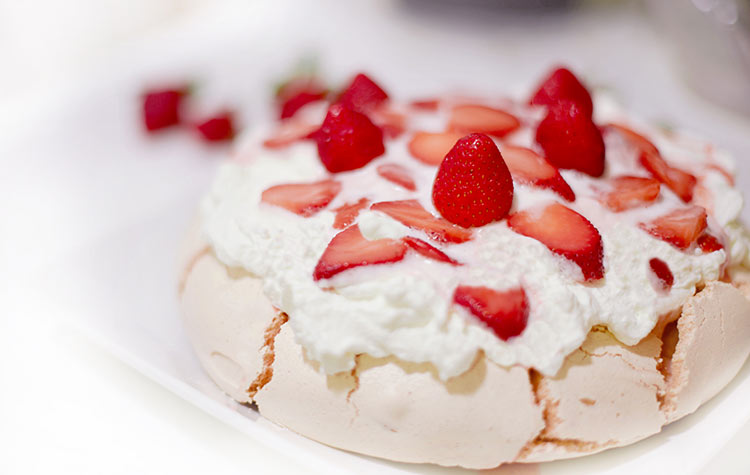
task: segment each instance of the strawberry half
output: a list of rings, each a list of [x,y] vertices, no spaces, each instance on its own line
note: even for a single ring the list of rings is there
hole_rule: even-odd
[[[312,216],[325,207],[334,199],[341,189],[341,184],[334,180],[330,179],[312,183],[286,184],[273,186],[262,192],[261,201],[266,203],[284,208],[292,212],[305,217]]]
[[[464,227],[481,226],[501,219],[507,215],[513,201],[513,182],[509,171],[497,147],[491,138],[483,134],[471,134],[459,140],[446,156],[440,165],[433,186],[432,196],[435,207],[444,218],[453,223]]]
[[[646,205],[656,200],[660,191],[660,183],[653,179],[641,177],[629,176],[620,176],[608,180],[609,189],[600,195],[600,202],[613,211],[618,212],[641,206]]]
[[[724,249],[724,247],[721,243],[716,237],[708,233],[704,233],[698,238],[697,243],[703,252],[709,253]]]
[[[537,105],[553,106],[563,100],[571,101],[577,104],[581,110],[587,117],[591,117],[593,112],[593,103],[589,92],[576,76],[569,70],[561,67],[551,72],[539,87],[530,100],[530,104]]]
[[[504,160],[514,180],[524,184],[552,190],[568,201],[575,201],[575,194],[556,168],[551,165],[542,157],[531,149],[520,147],[507,145],[503,147],[502,154]]]
[[[428,243],[420,239],[408,236],[403,238],[403,240],[410,248],[423,256],[440,262],[444,262],[456,266],[461,265],[459,262],[451,258],[441,251]]]
[[[649,266],[651,273],[651,283],[658,292],[666,292],[670,290],[674,282],[674,277],[667,263],[660,259],[656,258],[652,258],[649,262]]]
[[[540,210],[529,210],[516,213],[508,217],[508,224],[511,229],[520,234],[536,239],[547,247],[553,252],[575,263],[580,267],[585,281],[601,279],[604,275],[603,258],[603,246],[600,234],[594,226],[584,217],[578,213],[558,203],[553,203]]]
[[[166,89],[146,92],[143,96],[142,105],[143,122],[148,132],[154,132],[172,126],[179,124],[181,121],[180,111],[182,100],[188,93],[187,89]]]
[[[688,206],[688,207],[677,209],[671,212],[661,216],[648,223],[641,223],[640,227],[652,235],[669,243],[682,250],[689,248],[698,238],[707,227],[707,214],[705,208],[698,206]]]
[[[386,101],[389,97],[387,93],[371,79],[363,73],[359,73],[353,79],[349,86],[343,91],[339,97],[338,102],[348,108],[360,112],[367,112],[376,106]]]
[[[432,239],[436,241],[446,243],[448,242],[459,243],[467,241],[471,238],[471,231],[455,225],[444,219],[434,216],[429,212],[416,200],[404,200],[400,201],[392,201],[375,203],[371,207],[372,210],[381,212],[400,222],[406,226],[423,231]]]
[[[428,132],[418,131],[413,136],[408,145],[408,149],[412,156],[423,163],[430,165],[438,166],[460,138],[462,138],[463,134],[455,132],[432,133]]]
[[[337,234],[330,242],[320,258],[313,272],[313,279],[316,281],[330,278],[339,273],[355,267],[396,262],[402,260],[408,247],[400,240],[388,239],[368,240],[363,236],[358,226],[354,225]]]
[[[333,226],[336,229],[343,229],[347,227],[355,221],[360,211],[368,206],[370,202],[367,198],[361,198],[355,203],[345,204],[335,209],[336,214]]]
[[[457,132],[462,134],[477,133],[483,133],[498,137],[502,137],[515,130],[520,126],[519,120],[514,116],[502,110],[492,108],[481,105],[459,105],[452,109],[448,125],[448,130],[452,132]]]
[[[458,286],[454,293],[453,299],[455,303],[466,308],[476,317],[487,325],[498,337],[504,341],[521,334],[527,326],[529,311],[526,295],[522,288],[518,288],[500,291],[485,287]]]
[[[218,142],[231,141],[235,135],[234,123],[232,113],[226,112],[207,119],[196,125],[196,128],[203,140],[207,142]]]
[[[605,148],[603,139],[600,131],[577,103],[571,101],[563,100],[550,107],[546,116],[537,127],[536,140],[545,152],[546,159],[553,165],[558,168],[579,170],[594,177],[600,177],[604,171]]]
[[[286,147],[296,142],[315,138],[315,134],[319,129],[319,125],[296,120],[286,120],[262,143],[264,147],[273,149]]]
[[[315,135],[320,159],[327,170],[333,173],[352,170],[360,168],[385,152],[382,130],[378,127],[365,115],[341,105],[337,104],[331,106],[320,129]]]
[[[382,177],[408,190],[412,191],[416,191],[416,185],[409,172],[404,166],[393,163],[379,165],[377,168],[377,173]]]

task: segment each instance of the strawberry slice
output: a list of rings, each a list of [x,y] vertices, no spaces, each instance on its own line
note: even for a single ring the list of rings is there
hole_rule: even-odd
[[[273,186],[262,192],[261,201],[266,203],[284,208],[292,212],[305,217],[311,216],[315,214],[330,203],[341,190],[341,184],[334,180],[329,179],[311,183],[285,184]]]
[[[230,141],[235,137],[234,123],[232,114],[228,112],[222,113],[207,119],[196,125],[196,128],[203,140],[207,142],[219,142]]]
[[[415,133],[408,145],[408,149],[412,156],[423,163],[436,166],[442,162],[446,155],[463,135],[463,134],[456,132],[433,133],[420,131]]]
[[[546,116],[537,127],[536,140],[545,152],[546,159],[557,168],[578,170],[594,177],[600,177],[604,171],[605,148],[603,139],[600,131],[587,114],[574,102],[563,100],[550,107]]]
[[[688,207],[677,209],[671,212],[661,216],[648,223],[641,223],[640,227],[654,236],[665,241],[682,250],[689,248],[698,238],[707,227],[707,214],[705,208],[698,206],[688,206]]]
[[[434,112],[438,110],[440,105],[440,99],[422,99],[420,100],[411,101],[409,104],[412,108],[422,111],[429,112]]]
[[[668,292],[673,285],[674,281],[673,275],[667,263],[660,259],[656,258],[652,258],[649,262],[649,267],[651,271],[650,279],[655,289],[659,292]]]
[[[575,194],[556,168],[551,165],[542,157],[531,149],[520,147],[507,145],[503,147],[502,154],[504,160],[514,180],[524,184],[552,190],[568,201],[575,201]]]
[[[321,101],[326,98],[327,92],[324,88],[323,90],[311,91],[301,91],[289,98],[281,104],[279,117],[282,119],[292,118],[301,108],[310,103]]]
[[[398,138],[406,129],[407,117],[400,112],[391,109],[384,104],[373,109],[368,113],[373,122],[382,129],[385,136],[389,138]]]
[[[420,239],[408,236],[403,238],[403,241],[413,250],[425,257],[438,261],[448,263],[455,266],[461,265],[459,262],[451,258],[441,251],[428,243]]]
[[[348,108],[360,112],[367,112],[376,106],[386,101],[389,97],[387,93],[371,79],[363,73],[358,73],[353,79],[349,86],[342,92],[337,101]]]
[[[361,198],[355,203],[345,204],[335,209],[336,214],[333,226],[336,229],[344,229],[354,222],[361,210],[369,206],[370,202],[367,198]]]
[[[316,124],[311,124],[307,122],[295,120],[286,120],[262,143],[264,147],[273,149],[282,148],[303,140],[313,139],[320,126]]]
[[[697,243],[703,252],[709,253],[724,249],[724,247],[721,243],[716,237],[708,233],[704,233],[698,238]]]
[[[327,170],[333,173],[354,170],[362,167],[385,152],[383,141],[383,132],[366,115],[338,104],[331,106],[320,129],[315,135],[320,159]]]
[[[330,242],[320,258],[313,272],[313,279],[316,281],[330,278],[339,273],[355,267],[396,262],[402,260],[408,247],[400,240],[388,239],[368,240],[363,236],[358,226],[353,225],[335,236]]]
[[[577,103],[582,111],[586,116],[591,117],[593,112],[593,104],[590,94],[586,88],[572,72],[565,68],[557,68],[545,79],[530,100],[531,105],[540,105],[553,106],[562,100],[568,100]]]
[[[450,242],[455,243],[459,243],[467,241],[471,238],[472,233],[471,231],[455,225],[444,219],[434,216],[422,207],[417,200],[404,200],[398,201],[379,202],[372,205],[371,209],[385,214],[411,228],[423,231],[432,239],[436,241],[445,243]]]
[[[412,191],[416,191],[416,185],[409,172],[405,167],[394,163],[389,163],[387,164],[379,165],[376,170],[379,175],[388,180],[408,190]]]
[[[596,228],[584,217],[578,213],[558,203],[553,203],[540,210],[535,209],[515,213],[508,218],[508,224],[511,229],[518,233],[537,240],[546,246],[553,252],[575,263],[580,267],[585,281],[601,279],[604,275],[603,258],[603,247],[601,237]]]
[[[436,209],[446,220],[464,227],[482,226],[501,219],[507,215],[513,200],[513,182],[509,171],[494,141],[486,134],[471,134],[459,140],[440,165],[433,186],[432,198]]]
[[[514,116],[502,110],[492,108],[481,105],[459,105],[452,109],[448,125],[448,130],[452,132],[457,132],[462,134],[477,133],[483,133],[498,137],[502,137],[515,130],[520,126],[519,120]]]
[[[599,199],[604,205],[613,211],[618,212],[645,205],[655,201],[659,194],[660,190],[660,183],[654,179],[632,176],[620,176],[611,179],[608,181],[610,189],[600,195]]]
[[[528,321],[529,309],[525,292],[522,288],[518,288],[500,291],[485,287],[458,286],[454,293],[453,299],[455,303],[466,308],[476,317],[483,322],[502,340],[506,341],[512,337],[520,335],[525,329]]]
[[[142,106],[143,122],[148,132],[154,132],[172,126],[179,124],[181,121],[180,111],[183,98],[189,94],[187,88],[172,89],[148,91],[143,95],[142,102]]]

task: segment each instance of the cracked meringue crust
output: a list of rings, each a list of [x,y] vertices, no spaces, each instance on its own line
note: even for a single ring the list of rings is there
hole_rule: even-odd
[[[537,462],[575,457],[638,441],[660,431],[662,426],[691,413],[721,390],[736,375],[750,353],[750,302],[746,297],[750,282],[745,272],[733,272],[734,285],[714,280],[688,299],[675,325],[666,325],[677,342],[666,346],[656,331],[633,346],[622,345],[605,327],[593,327],[581,347],[568,356],[559,372],[552,377],[518,366],[502,368],[480,353],[468,372],[441,382],[432,363],[409,363],[392,356],[381,358],[358,354],[353,371],[327,375],[319,370],[317,363],[307,358],[284,314],[275,310],[263,293],[260,280],[242,269],[229,268],[219,261],[200,236],[200,224],[196,219],[188,234],[180,258],[180,295],[187,332],[203,367],[220,388],[240,403],[255,403],[263,416],[302,435],[337,448],[397,461],[488,469],[509,462]]]

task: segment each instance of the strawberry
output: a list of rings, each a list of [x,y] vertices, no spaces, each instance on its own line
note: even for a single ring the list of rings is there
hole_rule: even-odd
[[[461,265],[460,263],[451,258],[441,251],[428,243],[420,239],[408,236],[401,239],[410,247],[410,248],[423,256],[440,262],[444,262],[456,266]]]
[[[299,92],[282,103],[280,107],[280,119],[286,119],[292,117],[305,105],[323,100],[326,96],[327,93],[324,89],[319,91],[301,91]]]
[[[295,120],[286,120],[262,143],[264,147],[273,149],[285,147],[299,141],[315,138],[316,133],[319,129],[319,125],[307,123],[307,122]]]
[[[470,239],[472,234],[471,231],[455,225],[441,218],[434,216],[426,210],[415,200],[405,200],[401,201],[392,201],[375,203],[371,207],[372,210],[381,212],[411,228],[424,231],[430,238],[436,241],[445,243],[449,242],[458,243],[464,242]]]
[[[707,226],[707,214],[705,208],[698,206],[687,206],[687,207],[674,210],[657,218],[649,223],[641,223],[640,227],[652,235],[669,243],[682,250],[689,248],[698,238]]]
[[[600,201],[607,207],[613,211],[618,212],[645,205],[655,201],[659,194],[660,190],[660,185],[658,181],[648,178],[632,176],[619,176],[608,180],[610,189],[601,194]]]
[[[453,223],[464,227],[481,226],[501,219],[507,215],[513,201],[513,184],[510,173],[497,147],[491,138],[483,134],[471,134],[459,140],[446,156],[440,165],[434,182],[432,196],[435,207],[444,218]]]
[[[553,106],[563,100],[571,101],[577,104],[584,115],[590,118],[593,112],[593,104],[590,94],[586,88],[572,72],[565,68],[557,68],[541,84],[530,100],[530,104],[537,105]]]
[[[373,122],[380,127],[386,137],[391,138],[396,138],[402,134],[406,129],[406,116],[400,112],[390,109],[384,104],[373,109],[368,113]]]
[[[525,292],[522,288],[518,288],[500,291],[485,287],[458,286],[454,292],[453,301],[457,304],[464,307],[485,324],[502,340],[506,341],[512,337],[520,335],[525,329],[528,321],[529,309]]]
[[[412,156],[423,163],[436,166],[442,162],[446,155],[461,137],[463,137],[463,134],[455,132],[434,133],[418,131],[413,136],[408,145],[408,149]]]
[[[536,140],[542,148],[548,161],[558,168],[578,170],[597,178],[603,174],[605,153],[604,142],[600,131],[578,104],[567,100],[563,100],[550,107],[545,118],[538,125],[536,133]]]
[[[656,258],[652,258],[649,262],[649,267],[651,271],[651,280],[654,287],[658,292],[668,292],[672,287],[674,280],[673,275],[667,263],[660,259]]]
[[[575,194],[556,168],[551,165],[542,157],[531,149],[520,147],[507,145],[503,147],[502,154],[504,160],[514,180],[524,184],[535,186],[552,190],[568,201],[575,201]]]
[[[698,238],[697,243],[703,252],[709,253],[724,249],[724,247],[721,243],[716,237],[708,233],[704,233]]]
[[[518,233],[537,240],[546,246],[553,252],[575,263],[580,267],[585,281],[601,279],[604,275],[603,258],[603,246],[600,234],[594,226],[584,217],[578,213],[558,203],[553,203],[540,210],[528,210],[515,213],[508,218],[508,224],[511,229]]]
[[[312,183],[285,184],[273,186],[262,192],[261,201],[273,205],[278,206],[305,217],[311,216],[315,214],[330,203],[341,190],[341,183],[330,179]]]
[[[384,102],[389,98],[388,94],[371,79],[364,74],[361,73],[356,75],[350,84],[341,94],[338,99],[338,102],[350,109],[360,112],[367,112],[376,106]]]
[[[320,258],[313,272],[313,279],[316,281],[329,278],[341,272],[354,267],[395,262],[400,261],[405,255],[407,247],[401,240],[388,239],[368,240],[363,236],[358,226],[354,225],[337,234],[330,242]]]
[[[279,118],[286,119],[294,116],[299,109],[310,103],[322,100],[326,97],[328,91],[323,84],[317,77],[308,74],[295,76],[284,82],[276,88],[276,102],[279,108]]]
[[[421,100],[416,100],[409,103],[412,108],[422,111],[429,112],[434,112],[438,110],[440,105],[440,100],[436,99],[423,99]]]
[[[377,173],[384,178],[408,190],[412,191],[416,191],[416,185],[413,179],[412,179],[408,170],[402,166],[394,163],[388,163],[377,166]]]
[[[229,141],[234,138],[235,133],[232,114],[228,112],[224,112],[215,116],[211,117],[196,125],[196,128],[203,140],[207,142],[220,142]]]
[[[142,107],[143,119],[147,132],[154,132],[172,126],[179,124],[181,120],[180,112],[182,100],[188,93],[187,88],[177,89],[157,90],[146,92],[143,97]]]
[[[335,209],[336,214],[333,226],[336,229],[343,229],[349,226],[357,217],[360,211],[368,206],[370,202],[367,198],[361,198],[355,203],[349,204],[345,204]]]
[[[337,104],[330,107],[325,119],[319,131],[315,135],[320,159],[327,170],[333,173],[352,170],[360,168],[385,152],[383,141],[383,134],[380,128],[373,124],[367,116],[344,106]]]
[[[484,133],[498,137],[502,137],[515,130],[520,126],[519,120],[514,116],[504,111],[480,105],[459,105],[452,109],[448,125],[448,130],[452,132],[457,132],[462,134],[477,133]]]

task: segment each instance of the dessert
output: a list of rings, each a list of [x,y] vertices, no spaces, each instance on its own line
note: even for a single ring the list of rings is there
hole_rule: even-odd
[[[700,140],[648,126],[626,115],[604,95],[593,98],[571,71],[560,68],[524,97],[485,99],[452,96],[400,103],[369,77],[359,74],[339,95],[323,100],[321,86],[291,94],[283,103],[282,120],[243,136],[231,160],[223,165],[186,240],[182,254],[180,293],[188,335],[205,370],[228,395],[240,402],[255,403],[263,416],[296,432],[334,447],[399,461],[487,468],[510,462],[532,462],[573,457],[635,442],[659,431],[666,424],[696,410],[734,377],[750,352],[750,323],[748,235],[739,219],[743,199],[733,184],[733,162],[725,153]],[[304,93],[301,106],[288,106],[288,99]]]

